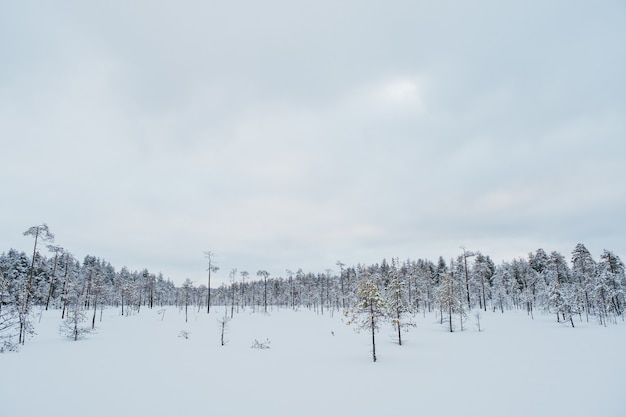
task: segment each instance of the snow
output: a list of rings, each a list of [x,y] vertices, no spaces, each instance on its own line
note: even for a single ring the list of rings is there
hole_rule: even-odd
[[[214,308],[211,313],[191,311],[186,324],[184,312],[170,306],[164,313],[159,307],[126,317],[115,309],[105,310],[96,332],[76,342],[59,335],[60,311],[43,312],[39,323],[35,320],[37,334],[17,353],[0,354],[0,416],[170,416],[193,415],[242,416],[304,416],[337,415],[385,416],[390,414],[448,416],[624,416],[626,379],[626,324],[622,322],[607,326],[577,321],[575,329],[555,322],[555,317],[536,315],[534,319],[519,311],[481,313],[481,333],[471,320],[463,332],[448,333],[433,314],[415,316],[417,326],[403,335],[403,346],[397,345],[393,329],[388,324],[377,335],[377,363],[372,362],[369,332],[356,333],[339,313],[319,315],[312,311],[274,310],[268,314],[241,312],[228,324],[227,345],[221,347],[218,320],[223,314],[223,308]],[[270,349],[251,349],[254,340],[271,340]],[[189,332],[189,339],[179,337],[182,330]]]

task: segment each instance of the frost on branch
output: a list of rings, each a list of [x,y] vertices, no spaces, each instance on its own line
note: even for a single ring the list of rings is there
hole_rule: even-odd
[[[372,358],[375,363],[377,359],[376,355],[375,334],[379,327],[379,322],[384,320],[386,316],[386,304],[374,279],[366,275],[359,281],[357,291],[357,299],[350,311],[344,313],[348,318],[347,325],[355,324],[357,333],[361,329],[371,332],[372,346]]]
[[[220,343],[221,341],[221,346],[225,346],[228,342],[227,338],[226,340],[225,337],[226,332],[227,334],[228,327],[228,323],[229,323],[231,319],[225,315],[223,318],[218,320],[218,324],[220,328],[221,332]]]
[[[87,334],[92,333],[93,329],[89,326],[82,326],[81,324],[87,320],[85,312],[76,305],[72,310],[70,310],[67,316],[59,327],[59,332],[63,335],[75,341],[85,338]]]

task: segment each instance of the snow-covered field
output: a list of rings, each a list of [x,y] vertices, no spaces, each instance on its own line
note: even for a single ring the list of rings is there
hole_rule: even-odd
[[[165,312],[157,308],[127,317],[119,315],[119,310],[105,310],[96,332],[75,343],[59,335],[60,311],[45,312],[36,326],[37,334],[17,353],[0,354],[0,416],[87,416],[91,417],[132,416],[318,416],[351,415],[363,417],[395,415],[462,416],[626,416],[626,323],[605,326],[576,322],[576,329],[555,322],[554,317],[536,316],[533,321],[524,312],[482,313],[480,333],[472,321],[463,332],[448,333],[434,315],[417,316],[417,327],[404,334],[403,345],[398,347],[390,326],[377,333],[377,363],[371,361],[369,333],[356,334],[339,313],[319,315],[311,311],[274,310],[267,315],[242,311],[228,324],[227,346],[220,346],[220,332],[217,322],[224,310],[216,307],[211,314],[192,312],[186,324],[184,313],[170,306]],[[271,340],[270,349],[251,349],[255,340]],[[182,330],[189,332],[188,340],[179,336]]]

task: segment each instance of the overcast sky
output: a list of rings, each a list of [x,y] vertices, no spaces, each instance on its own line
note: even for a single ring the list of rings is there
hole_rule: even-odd
[[[276,276],[301,268],[306,272],[337,271],[336,262],[371,264],[386,259],[458,257],[461,246],[490,255],[498,263],[541,248],[561,251],[568,259],[576,243],[584,243],[597,259],[606,247],[626,260],[626,4],[622,1],[337,1],[143,1],[0,1],[0,250],[32,250],[32,238],[21,235],[29,227],[46,222],[60,244],[81,260],[88,254],[104,258],[117,268],[148,269],[180,283],[187,277],[198,284],[205,282],[207,264],[202,251],[214,251],[218,283],[234,268],[255,275],[261,268]]]

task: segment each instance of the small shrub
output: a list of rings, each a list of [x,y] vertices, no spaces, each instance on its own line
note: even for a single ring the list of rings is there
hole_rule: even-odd
[[[251,347],[251,348],[260,349],[269,349],[270,347],[270,340],[266,338],[267,339],[263,342],[259,342],[256,338],[254,342],[254,343]]]

